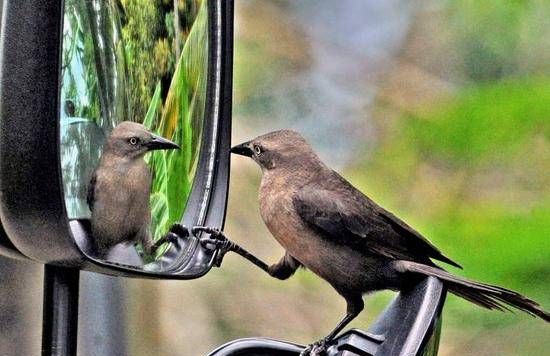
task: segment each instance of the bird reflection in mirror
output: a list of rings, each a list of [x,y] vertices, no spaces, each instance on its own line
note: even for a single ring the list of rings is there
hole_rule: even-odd
[[[155,150],[161,150],[180,149],[176,143],[152,133],[141,124],[126,121],[121,123],[114,128],[103,149],[99,164],[93,173],[88,187],[87,202],[91,212],[91,229],[95,251],[100,258],[105,258],[110,250],[116,245],[122,243],[136,244],[140,243],[145,255],[152,256],[161,245],[167,242],[174,242],[178,237],[187,237],[188,233],[186,228],[180,225],[174,225],[166,235],[157,241],[153,240],[150,227],[151,223],[150,197],[152,180],[152,174],[144,159],[146,153]]]

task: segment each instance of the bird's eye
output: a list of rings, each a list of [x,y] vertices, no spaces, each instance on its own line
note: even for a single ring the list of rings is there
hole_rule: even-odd
[[[258,145],[254,145],[253,148],[255,153],[258,155],[262,153],[262,148]]]
[[[131,138],[127,141],[132,145],[136,145],[138,142],[139,141],[138,138],[134,137]]]

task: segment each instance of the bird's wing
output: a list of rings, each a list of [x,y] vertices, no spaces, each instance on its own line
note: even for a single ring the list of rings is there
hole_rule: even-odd
[[[297,213],[304,222],[335,243],[341,243],[389,258],[416,261],[423,263],[428,263],[430,257],[458,267],[460,266],[445,256],[425,238],[401,220],[375,203],[355,188],[343,178],[335,173],[328,177],[324,177],[322,185],[314,182],[304,187],[293,196],[293,203]]]
[[[386,222],[392,226],[392,228],[402,236],[406,236],[409,241],[414,241],[413,244],[429,252],[429,257],[430,257],[454,266],[458,268],[462,268],[460,265],[442,254],[442,252],[418,232],[392,213],[378,206],[378,213]],[[370,201],[374,204],[376,203]]]
[[[87,196],[86,200],[90,210],[92,212],[95,199],[95,189],[97,178],[95,171],[92,175],[92,176],[88,185]]]

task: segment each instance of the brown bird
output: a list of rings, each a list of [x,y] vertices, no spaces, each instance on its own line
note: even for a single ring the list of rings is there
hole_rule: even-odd
[[[92,176],[88,189],[87,202],[91,212],[91,226],[94,244],[98,256],[104,258],[111,248],[120,243],[141,243],[145,254],[152,255],[160,245],[176,237],[170,234],[155,243],[151,237],[150,226],[151,219],[150,202],[150,197],[152,177],[150,170],[144,160],[144,156],[148,151],[166,149],[175,149],[180,147],[173,142],[149,132],[143,125],[132,122],[122,122],[114,128],[104,147],[100,161]]]
[[[268,266],[262,262],[256,263],[274,277],[281,279],[289,278],[300,266],[306,267],[325,280],[347,301],[347,314],[326,337],[308,347],[303,353],[322,353],[338,333],[364,309],[363,294],[384,289],[399,291],[427,276],[438,277],[450,292],[487,309],[506,310],[508,305],[550,322],[550,315],[535,302],[515,292],[496,286],[485,284],[454,276],[435,264],[432,260],[437,260],[458,267],[457,263],[445,256],[431,243],[419,233],[393,214],[381,207],[324,164],[301,135],[288,129],[269,133],[232,148],[231,152],[252,158],[262,169],[262,178],[259,193],[260,210],[263,220],[272,234],[287,252],[278,263]]]

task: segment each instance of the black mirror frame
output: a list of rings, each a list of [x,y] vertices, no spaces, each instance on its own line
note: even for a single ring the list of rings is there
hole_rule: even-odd
[[[207,272],[212,266],[216,254],[204,249],[194,237],[179,246],[174,246],[160,262],[163,267],[160,271],[145,271],[141,268],[98,260],[85,254],[79,241],[86,241],[85,230],[79,221],[69,221],[65,207],[60,166],[60,125],[59,118],[61,45],[64,2],[60,0],[3,0],[0,51],[0,221],[12,246],[26,257],[42,263],[77,268],[115,275],[156,278],[195,278]],[[206,116],[198,168],[182,222],[187,225],[203,224],[222,229],[225,217],[229,178],[229,155],[231,127],[233,11],[233,1],[208,0],[209,48]],[[182,274],[183,266],[189,262],[186,258],[197,253],[202,255],[201,264]]]
[[[15,259],[24,260],[26,260],[26,257],[18,251],[9,239],[6,234],[0,222],[0,255],[3,256]]]
[[[23,260],[27,258],[18,251],[9,239],[6,234],[4,230],[0,220],[0,256],[5,256],[11,258]],[[1,26],[1,17],[3,13],[3,0],[0,0],[0,28]],[[1,29],[0,34],[1,36]]]

